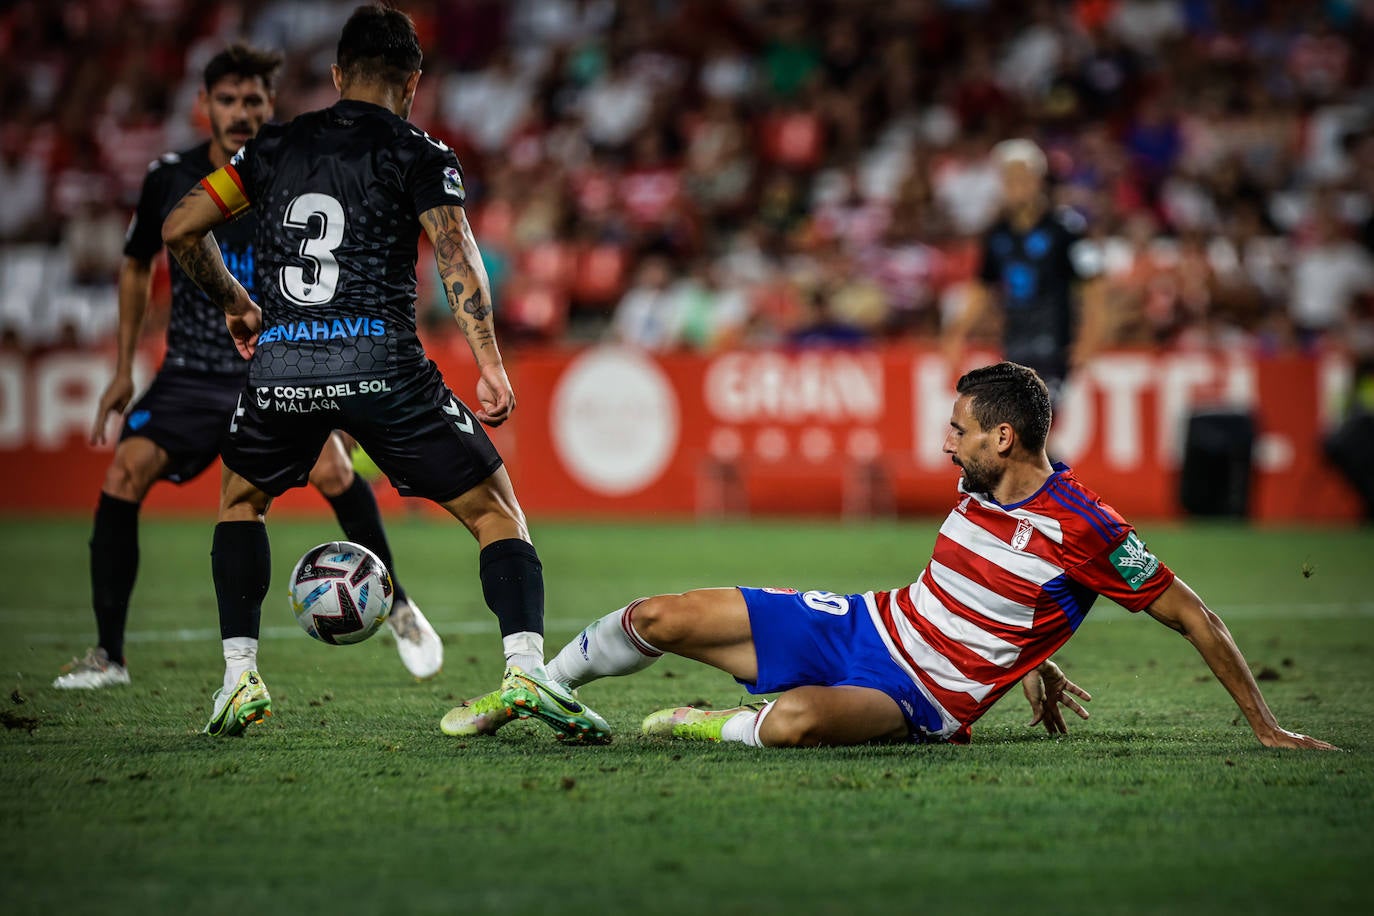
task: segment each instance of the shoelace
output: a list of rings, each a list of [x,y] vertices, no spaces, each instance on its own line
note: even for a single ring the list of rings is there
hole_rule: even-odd
[[[108,666],[108,662],[100,656],[97,649],[90,647],[84,657],[73,657],[72,661],[62,669],[64,673],[71,673],[89,671],[102,671]]]
[[[420,642],[421,635],[413,612],[407,604],[404,609],[394,613],[390,620],[395,637],[411,642]]]

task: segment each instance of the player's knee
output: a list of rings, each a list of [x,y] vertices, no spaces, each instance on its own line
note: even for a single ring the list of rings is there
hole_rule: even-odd
[[[795,692],[788,692],[780,696],[773,704],[760,728],[759,737],[762,744],[771,747],[811,747],[820,745],[823,740],[823,721],[814,704]]]
[[[147,469],[139,467],[118,454],[107,469],[102,487],[104,493],[129,502],[142,502],[156,476],[156,469]]]
[[[656,648],[665,651],[675,651],[691,638],[694,619],[691,593],[661,595],[643,600],[634,607],[631,623],[636,633],[645,641]]]
[[[343,454],[336,455],[333,449],[325,449],[309,474],[309,483],[327,497],[335,497],[345,492],[353,483],[355,473],[351,464]]]

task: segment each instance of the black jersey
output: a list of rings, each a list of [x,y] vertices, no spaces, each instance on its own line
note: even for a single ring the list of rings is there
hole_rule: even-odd
[[[1072,329],[1073,290],[1077,282],[1096,276],[1100,269],[1090,243],[1083,242],[1083,219],[1071,211],[1045,214],[1028,232],[1018,233],[1004,217],[984,234],[980,280],[998,287],[1005,314],[1004,351],[1006,358],[1061,378],[1065,374]]]
[[[465,196],[459,163],[452,150],[386,109],[366,102],[343,100],[330,108],[302,115],[286,125],[265,126],[230,163],[258,222],[256,253],[259,282],[256,299],[263,309],[263,325],[249,373],[253,384],[308,380],[352,381],[391,376],[419,368],[426,359],[415,331],[415,269],[420,214],[436,206],[462,204]]]
[[[226,327],[224,312],[211,302],[173,259],[169,259],[172,297],[167,336],[165,367],[223,374],[245,374],[249,366],[238,353]],[[181,152],[168,153],[151,163],[144,179],[137,208],[128,229],[124,251],[126,256],[149,262],[162,248],[161,228],[165,218],[182,197],[215,168],[209,158],[209,142]],[[255,220],[250,216],[218,228],[214,234],[227,267],[251,294],[255,292],[254,273]]]

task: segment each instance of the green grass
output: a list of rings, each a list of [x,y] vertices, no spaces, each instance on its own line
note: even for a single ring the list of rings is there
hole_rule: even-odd
[[[563,748],[537,723],[517,723],[491,739],[458,741],[439,734],[437,720],[459,698],[494,687],[501,667],[495,625],[480,599],[474,546],[453,526],[418,516],[391,522],[400,575],[447,639],[446,670],[429,684],[408,680],[386,635],[358,647],[328,648],[295,631],[282,592],[287,571],[303,549],[335,535],[331,522],[274,522],[275,573],[260,661],[278,715],[237,741],[199,736],[221,668],[208,560],[208,522],[148,521],[131,625],[132,688],[68,695],[47,686],[60,664],[91,642],[84,521],[0,520],[0,545],[13,583],[0,603],[0,668],[8,679],[0,744],[0,869],[5,913],[684,913],[1066,912],[1070,913],[1363,912],[1374,891],[1374,730],[1374,602],[1367,584],[1374,552],[1369,532],[1148,526],[1150,544],[1228,620],[1282,723],[1342,745],[1340,755],[1263,750],[1190,646],[1152,621],[1102,601],[1060,657],[1073,678],[1093,692],[1092,718],[1058,741],[1025,727],[1025,703],[1012,695],[977,726],[972,747],[877,747],[789,752],[655,742],[637,735],[638,721],[651,709],[693,701],[732,706],[742,693],[725,674],[671,658],[632,678],[594,683],[581,693],[618,731],[610,747]],[[908,583],[925,563],[935,532],[931,522],[867,526],[791,523],[691,526],[541,524],[535,528],[548,579],[550,654],[587,621],[641,594],[733,583],[855,590]]]

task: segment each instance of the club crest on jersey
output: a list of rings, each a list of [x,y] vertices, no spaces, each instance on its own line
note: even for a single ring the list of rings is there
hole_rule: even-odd
[[[1027,519],[1019,519],[1016,530],[1012,536],[1010,543],[1013,548],[1017,550],[1025,550],[1031,538],[1034,528],[1031,522]]]
[[[463,183],[461,174],[457,168],[451,167],[444,167],[443,172],[444,180],[443,184],[445,192],[449,194],[460,198],[465,197],[465,189]]]

